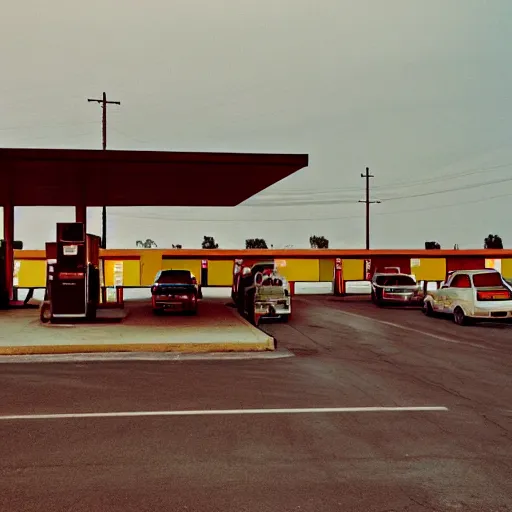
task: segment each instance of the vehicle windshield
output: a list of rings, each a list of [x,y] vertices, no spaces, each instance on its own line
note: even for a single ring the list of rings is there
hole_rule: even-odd
[[[405,275],[395,275],[391,276],[377,276],[376,283],[381,286],[412,286],[417,285],[415,281],[412,277]]]
[[[473,282],[475,287],[477,288],[503,286],[501,275],[497,272],[488,272],[486,273],[479,273],[473,275]]]
[[[192,284],[192,276],[190,271],[182,270],[168,270],[170,271],[165,271],[161,273],[157,281],[158,283],[163,284]]]
[[[258,272],[263,272],[266,270],[273,270],[274,268],[274,264],[272,263],[260,263],[262,264],[257,264],[252,267],[251,271],[254,275]]]

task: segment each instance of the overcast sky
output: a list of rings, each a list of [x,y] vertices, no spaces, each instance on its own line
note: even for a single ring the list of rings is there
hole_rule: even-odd
[[[101,107],[85,101],[106,91],[109,99],[123,102],[109,109],[108,148],[123,149],[309,153],[310,166],[233,209],[119,208],[109,210],[109,247],[133,248],[137,239],[153,238],[161,248],[176,243],[199,248],[203,235],[213,235],[222,248],[242,247],[247,237],[262,237],[275,246],[307,247],[310,234],[326,235],[333,247],[364,248],[364,185],[360,175],[368,165],[374,175],[372,198],[383,202],[372,207],[372,248],[421,248],[426,240],[438,240],[443,247],[480,247],[489,232],[501,234],[506,246],[512,246],[510,207],[512,195],[512,4],[511,0],[215,0],[139,0],[74,2],[69,0],[19,0],[4,8],[0,22],[0,147],[101,148]],[[73,209],[16,209],[16,236],[29,248],[44,248],[44,242],[55,238],[55,222],[73,220]],[[100,210],[90,209],[88,231],[100,234]]]

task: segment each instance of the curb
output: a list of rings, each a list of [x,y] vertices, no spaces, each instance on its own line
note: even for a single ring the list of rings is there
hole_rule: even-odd
[[[15,355],[0,356],[0,364],[45,363],[76,363],[99,362],[174,362],[201,361],[242,361],[265,360],[275,360],[295,357],[294,353],[287,350],[281,351],[227,352],[189,353],[167,352],[122,352],[100,353],[47,354]]]
[[[0,355],[31,355],[54,354],[89,353],[124,352],[170,352],[193,353],[224,352],[253,352],[274,351],[274,342],[273,338],[269,337],[265,342],[246,343],[248,342],[211,343],[137,343],[107,344],[96,345],[92,344],[60,345],[22,346],[6,346],[0,347]]]
[[[225,306],[227,310],[231,312],[232,315],[236,317],[239,321],[253,330],[257,331],[257,332],[262,334],[267,337],[266,343],[267,342],[270,348],[267,350],[275,350],[276,348],[275,339],[259,328],[250,323],[248,320],[239,315],[237,311],[226,306]]]

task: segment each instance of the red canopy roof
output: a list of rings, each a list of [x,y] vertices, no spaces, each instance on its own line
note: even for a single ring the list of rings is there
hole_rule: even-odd
[[[0,204],[22,206],[235,206],[256,194],[308,165],[308,155],[166,152],[134,151],[47,149],[18,149],[0,148]]]

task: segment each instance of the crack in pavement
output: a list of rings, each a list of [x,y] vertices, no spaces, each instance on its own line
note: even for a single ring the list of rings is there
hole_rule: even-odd
[[[451,389],[442,384],[438,383],[426,378],[422,378],[415,374],[409,372],[398,364],[390,360],[385,356],[379,354],[371,350],[370,350],[373,354],[377,356],[379,360],[384,362],[392,366],[398,370],[403,374],[412,379],[423,384],[428,384],[444,391],[457,398],[460,398],[467,401],[477,403],[475,404],[483,405],[477,400],[464,395],[458,391]]]
[[[444,428],[438,423],[431,418],[425,417],[424,420],[430,423],[436,427],[443,433],[450,436],[453,436],[453,433]]]
[[[401,486],[399,486],[400,491],[404,494],[405,497],[415,504],[419,506],[423,509],[430,510],[428,511],[434,512],[438,512],[438,509],[434,508],[431,504],[427,503],[424,503],[410,494]]]
[[[485,414],[481,414],[482,418],[486,421],[494,425],[503,431],[508,439],[511,439],[510,431],[505,427],[504,427],[496,421],[490,418]]]

